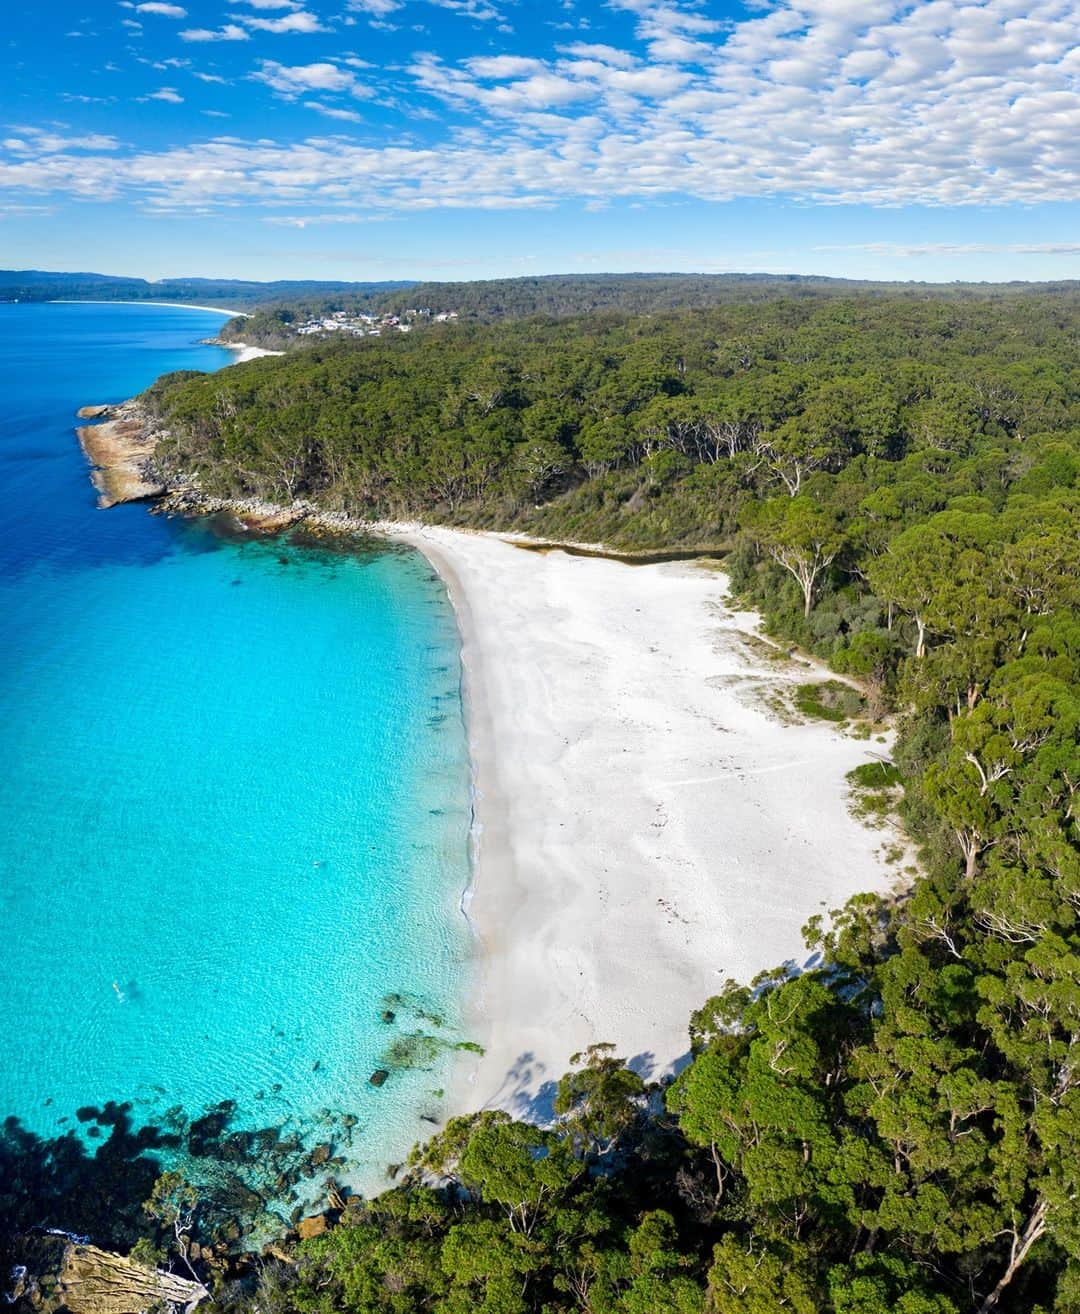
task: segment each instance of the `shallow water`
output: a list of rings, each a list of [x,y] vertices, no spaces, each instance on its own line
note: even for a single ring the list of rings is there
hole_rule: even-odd
[[[170,368],[219,368],[229,353],[197,343],[220,327],[220,314],[145,306],[0,306],[0,484],[8,526],[0,550],[0,759],[4,764],[0,801],[0,991],[9,1024],[0,1029],[0,1110],[42,1136],[65,1131],[80,1106],[130,1099],[138,1123],[235,1099],[237,1125],[297,1129],[308,1143],[330,1139],[349,1162],[344,1175],[368,1182],[422,1133],[421,1113],[438,1113],[450,1053],[426,1060],[429,1071],[395,1071],[380,1090],[366,1081],[394,1039],[416,1029],[454,1043],[469,944],[458,904],[467,878],[468,770],[460,701],[458,636],[444,588],[418,553],[396,547],[332,554],[275,541],[225,542],[206,524],[155,517],[139,505],[99,512],[72,426],[77,406],[127,397]],[[390,1025],[381,1020],[386,994],[404,994]],[[340,1113],[356,1114],[358,1126],[343,1134]]]

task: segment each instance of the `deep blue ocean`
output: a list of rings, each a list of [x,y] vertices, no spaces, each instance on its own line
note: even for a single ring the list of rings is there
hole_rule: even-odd
[[[82,1108],[129,1100],[135,1122],[180,1124],[220,1101],[236,1101],[233,1126],[283,1129],[311,1143],[329,1140],[347,1163],[340,1175],[370,1182],[438,1117],[461,1008],[470,945],[459,902],[468,878],[469,775],[460,699],[459,639],[445,589],[419,553],[393,546],[329,552],[277,540],[231,541],[207,524],[152,515],[142,504],[100,511],[73,428],[78,406],[124,399],[169,370],[224,368],[231,354],[199,343],[219,329],[223,314],[150,305],[0,305],[0,485],[5,525],[0,551],[0,999],[0,1118],[13,1115],[38,1136],[102,1134]],[[413,1033],[427,1035],[419,1068],[401,1068],[387,1050]],[[386,1086],[367,1083],[379,1066],[392,1069]]]

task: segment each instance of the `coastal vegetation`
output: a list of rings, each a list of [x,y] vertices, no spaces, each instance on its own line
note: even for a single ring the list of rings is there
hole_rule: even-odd
[[[858,772],[857,791],[897,796],[923,872],[900,899],[863,895],[804,928],[814,967],[779,966],[751,983],[729,981],[689,1019],[690,1062],[669,1085],[651,1087],[603,1045],[577,1057],[558,1087],[551,1126],[539,1127],[491,1111],[453,1120],[415,1153],[393,1190],[368,1203],[342,1199],[327,1228],[241,1284],[216,1283],[218,1309],[296,1314],[776,1314],[1067,1314],[1080,1309],[1080,844],[1076,803],[1080,780],[1080,299],[1070,292],[954,301],[888,297],[788,300],[667,314],[517,321],[313,348],[215,374],[166,376],[142,400],[160,434],[155,459],[169,480],[219,496],[310,503],[358,516],[413,517],[603,543],[630,550],[709,546],[725,551],[732,585],[777,636],[814,652],[862,688],[866,708],[899,724],[892,761]],[[804,711],[848,717],[864,705],[843,682],[806,687]],[[149,1240],[169,1244],[160,1221]]]

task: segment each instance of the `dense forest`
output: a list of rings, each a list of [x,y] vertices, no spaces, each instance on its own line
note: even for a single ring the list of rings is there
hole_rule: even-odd
[[[351,1205],[334,1231],[304,1244],[299,1264],[265,1268],[257,1308],[311,1314],[395,1311],[628,1314],[951,1314],[1080,1310],[1080,837],[1076,802],[1080,773],[1080,298],[1070,293],[974,301],[858,298],[781,301],[670,315],[525,321],[314,349],[209,375],[164,378],[146,398],[167,433],[160,458],[213,492],[312,502],[365,515],[413,516],[640,548],[711,544],[725,550],[734,589],[764,611],[770,628],[863,680],[871,704],[899,720],[894,762],[866,785],[903,785],[902,817],[922,851],[923,874],[899,901],[864,896],[804,932],[822,966],[728,985],[690,1020],[693,1061],[666,1089],[648,1088],[605,1048],[582,1055],[559,1087],[557,1125],[542,1130],[491,1112],[453,1122],[422,1149],[402,1185],[372,1203]]]
[[[861,680],[874,715],[893,714],[899,729],[893,760],[859,779],[874,807],[898,804],[922,856],[922,874],[899,900],[863,896],[804,930],[819,967],[729,983],[688,1021],[692,1060],[672,1083],[648,1087],[605,1046],[577,1057],[558,1089],[555,1124],[541,1129],[493,1112],[454,1120],[417,1152],[394,1189],[371,1202],[344,1199],[338,1225],[288,1252],[278,1247],[244,1283],[216,1282],[215,1307],[238,1314],[820,1314],[1067,1314],[1080,1310],[1080,838],[1076,802],[1080,772],[1080,297],[1068,292],[987,299],[846,298],[781,300],[659,315],[518,321],[316,347],[212,374],[166,376],[144,398],[162,428],[158,460],[211,493],[313,502],[363,515],[412,516],[646,549],[688,544],[725,550],[733,589],[764,612],[770,628]],[[200,1236],[199,1204],[166,1177],[154,1192],[142,1253]]]
[[[434,313],[454,312],[469,322],[486,323],[529,317],[563,318],[604,312],[647,314],[769,301],[818,300],[843,297],[962,300],[1010,297],[1040,291],[1076,291],[1076,285],[984,284],[881,283],[799,275],[650,273],[628,274],[553,275],[459,282],[430,282],[378,287],[363,293],[352,292],[296,294],[286,299],[265,299],[252,317],[229,322],[221,336],[273,348],[294,348],[301,345],[291,330],[296,324],[334,312],[399,314],[422,307]]]

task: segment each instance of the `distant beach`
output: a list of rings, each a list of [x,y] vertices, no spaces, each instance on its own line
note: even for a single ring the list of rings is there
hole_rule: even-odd
[[[228,308],[210,306],[194,305],[190,303],[178,303],[143,300],[70,298],[66,299],[54,299],[49,304],[73,305],[78,304],[105,305],[127,305],[156,306],[166,308],[185,309],[224,314],[233,317],[251,318],[251,313]]]
[[[500,536],[428,527],[396,533],[427,556],[449,586],[461,632],[477,816],[474,887],[469,907],[483,959],[471,1028],[487,1048],[450,1099],[455,1111],[495,1106],[523,1116],[542,1116],[573,1052],[607,1040],[644,1075],[657,1077],[676,1068],[688,1049],[687,1018],[731,976],[746,982],[763,969],[807,960],[799,930],[811,916],[840,906],[857,891],[888,891],[897,878],[880,853],[890,834],[864,826],[849,813],[845,772],[888,751],[881,743],[853,738],[825,722],[789,723],[767,709],[770,697],[829,672],[804,660],[768,659],[756,616],[727,608],[725,575],[718,569],[681,563],[634,566],[557,551],[525,551]]]

